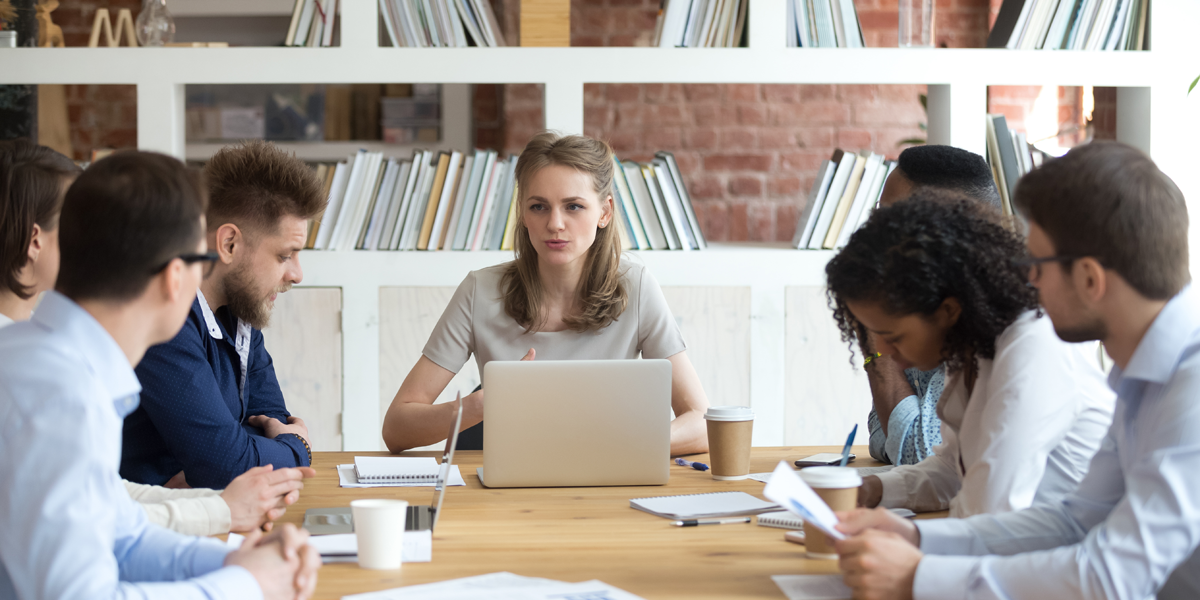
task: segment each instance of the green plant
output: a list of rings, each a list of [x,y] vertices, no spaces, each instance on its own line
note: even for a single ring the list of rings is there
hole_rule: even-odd
[[[1196,87],[1199,82],[1200,84],[1200,76],[1197,76],[1197,78],[1193,80],[1191,84],[1188,89],[1188,93],[1190,96],[1190,94]]]
[[[898,146],[909,145],[922,145],[927,143],[927,139],[923,138],[910,138],[899,141],[897,144]],[[919,101],[926,115],[928,119],[928,110],[927,103],[928,101],[927,94],[919,94]],[[922,131],[927,133],[927,123],[919,123],[918,125],[921,130]]]

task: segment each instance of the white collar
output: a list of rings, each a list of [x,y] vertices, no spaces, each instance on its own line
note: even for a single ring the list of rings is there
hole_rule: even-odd
[[[197,288],[197,296],[207,329],[211,337],[215,339],[223,339],[223,334],[214,314],[201,291]]]

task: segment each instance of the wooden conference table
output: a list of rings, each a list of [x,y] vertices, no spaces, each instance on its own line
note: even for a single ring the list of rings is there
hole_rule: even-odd
[[[761,498],[764,484],[753,480],[714,481],[709,473],[673,466],[666,486],[575,488],[483,489],[475,472],[483,464],[481,451],[462,451],[455,454],[467,487],[449,487],[433,539],[433,562],[405,564],[398,572],[361,570],[356,563],[326,565],[321,569],[315,599],[326,600],[353,594],[503,571],[570,582],[596,579],[648,599],[783,598],[770,576],[779,574],[838,573],[836,562],[806,559],[803,546],[784,541],[782,529],[759,526],[753,523],[680,528],[669,525],[669,521],[629,507],[630,498],[724,491],[743,491]],[[387,455],[381,452],[320,452],[313,454],[317,477],[307,481],[300,500],[280,520],[300,525],[307,508],[345,506],[358,498],[394,498],[427,505],[433,495],[433,488],[339,488],[335,465],[352,463],[355,455]],[[771,472],[780,460],[791,460],[820,452],[841,452],[839,447],[754,448],[751,473]],[[856,447],[856,466],[879,466],[868,458],[867,447]],[[581,457],[580,468],[587,468],[587,457]],[[706,454],[692,459],[707,462]]]

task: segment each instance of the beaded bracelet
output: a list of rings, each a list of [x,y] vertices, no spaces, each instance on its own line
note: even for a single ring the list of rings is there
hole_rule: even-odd
[[[312,451],[310,446],[308,442],[303,437],[298,434],[294,433],[290,433],[287,435],[292,435],[301,441],[305,448],[308,455],[310,466],[312,462]]]

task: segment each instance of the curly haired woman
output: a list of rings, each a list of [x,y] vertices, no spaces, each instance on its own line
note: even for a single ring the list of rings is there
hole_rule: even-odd
[[[947,370],[946,387],[938,403],[943,442],[925,461],[866,478],[858,496],[864,506],[906,507],[916,511],[950,510],[951,517],[1012,511],[1059,498],[1076,488],[1111,421],[1114,396],[1105,383],[1092,348],[1064,343],[1056,336],[1052,324],[1037,311],[1037,291],[1028,285],[1024,241],[972,201],[953,194],[926,190],[915,193],[908,201],[877,210],[826,268],[830,304],[844,341],[870,347],[904,365],[930,371],[942,363]]]

